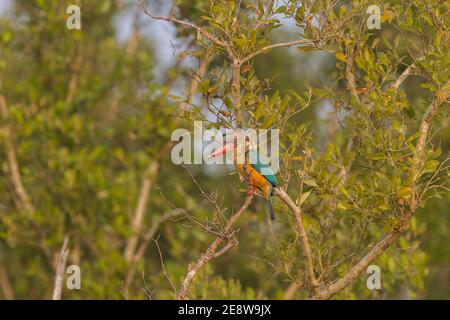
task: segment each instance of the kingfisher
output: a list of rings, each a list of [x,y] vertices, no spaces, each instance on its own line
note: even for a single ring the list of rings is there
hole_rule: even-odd
[[[240,176],[241,180],[250,185],[250,187],[247,193],[252,194],[257,190],[259,190],[267,201],[269,208],[271,221],[275,219],[275,215],[272,202],[272,199],[274,188],[278,187],[278,182],[269,165],[262,164],[259,157],[256,144],[250,140],[245,139],[244,146],[238,145],[236,137],[233,142],[226,144],[212,152],[208,157],[211,158],[224,155],[231,151],[234,157],[234,164],[236,169]],[[237,159],[244,159],[244,163],[238,163]],[[249,159],[256,159],[255,163],[250,163]]]

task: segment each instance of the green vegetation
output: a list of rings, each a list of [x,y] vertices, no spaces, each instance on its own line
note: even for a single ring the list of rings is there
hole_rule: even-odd
[[[432,0],[427,1],[391,0],[381,2],[381,29],[368,30],[366,11],[373,1],[176,0],[173,12],[164,14],[160,0],[137,6],[135,1],[15,0],[8,13],[0,17],[0,298],[51,299],[58,258],[65,237],[69,238],[67,264],[81,266],[81,290],[70,290],[63,286],[62,299],[171,299],[188,297],[198,299],[292,299],[323,298],[354,299],[402,298],[450,298],[450,251],[448,246],[450,229],[449,155],[450,149],[449,97],[450,93],[450,1]],[[171,132],[177,128],[193,129],[193,120],[203,120],[208,128],[280,128],[280,171],[277,176],[280,188],[273,200],[278,219],[271,223],[264,199],[246,197],[246,186],[224,167],[176,166],[171,162]],[[158,64],[154,48],[159,45],[151,33],[159,23],[177,28],[172,64],[166,71]],[[382,290],[366,289],[366,267],[372,263],[381,267]],[[82,30],[66,29],[66,8],[75,3],[81,7]],[[133,16],[132,31],[124,43],[118,41],[116,26],[126,14]],[[188,270],[195,276],[187,280]]]

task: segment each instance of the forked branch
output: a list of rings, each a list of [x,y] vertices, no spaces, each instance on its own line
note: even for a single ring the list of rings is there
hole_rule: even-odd
[[[218,236],[210,245],[207,249],[199,258],[195,263],[189,265],[187,274],[184,279],[181,287],[177,295],[177,299],[182,300],[186,299],[188,294],[189,287],[193,278],[194,278],[201,268],[212,259],[216,258],[224,253],[230,249],[235,243],[233,240],[233,228],[240,217],[250,205],[254,195],[248,195],[246,198],[244,203],[240,209],[234,213],[231,217],[227,222],[223,230],[222,236]],[[226,240],[227,242],[221,248],[221,246]]]

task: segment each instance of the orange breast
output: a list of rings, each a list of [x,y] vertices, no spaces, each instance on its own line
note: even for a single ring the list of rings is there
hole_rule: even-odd
[[[268,199],[270,195],[270,182],[269,182],[255,169],[249,164],[244,164],[246,165],[236,165],[237,169],[237,170],[241,175],[243,177],[250,176],[250,177],[252,181],[252,185],[255,186],[263,192],[266,199]]]

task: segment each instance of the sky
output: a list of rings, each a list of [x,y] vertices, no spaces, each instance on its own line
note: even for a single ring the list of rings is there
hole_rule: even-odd
[[[163,21],[155,21],[143,14],[139,14],[139,22],[141,26],[141,30],[143,34],[154,42],[154,48],[160,71],[165,70],[175,61],[174,57],[172,44],[176,46],[178,42],[176,39],[176,28],[170,23]],[[127,2],[132,4],[128,10],[115,18],[115,25],[117,32],[117,37],[120,42],[126,41],[132,32],[134,16],[137,9],[135,0],[128,0]],[[149,9],[154,13],[158,15],[167,15],[172,7],[172,1],[168,0],[163,1],[149,1]]]
[[[10,5],[11,4],[11,0],[0,0],[0,15],[3,15],[4,13]]]

